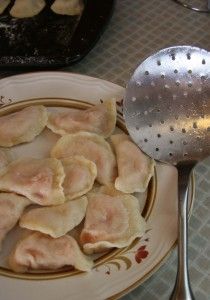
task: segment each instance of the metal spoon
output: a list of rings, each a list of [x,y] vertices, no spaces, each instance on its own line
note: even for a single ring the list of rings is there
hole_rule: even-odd
[[[178,46],[161,50],[157,53],[151,56],[138,66],[127,85],[123,108],[126,125],[130,135],[135,142],[145,153],[159,161],[176,164],[178,171],[178,195],[179,199],[178,206],[179,211],[178,224],[178,267],[176,283],[170,299],[189,300],[194,299],[189,280],[187,246],[188,237],[187,230],[188,182],[190,173],[197,162],[210,155],[210,53],[205,50],[189,46]]]
[[[196,1],[190,0],[172,0],[175,2],[183,6],[184,6],[184,7],[197,12],[205,13],[209,13],[210,11],[210,0],[197,1],[197,0]],[[195,2],[195,5],[199,5],[198,6],[194,6],[194,4]]]

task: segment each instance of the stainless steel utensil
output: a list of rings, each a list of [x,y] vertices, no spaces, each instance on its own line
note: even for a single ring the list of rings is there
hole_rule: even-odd
[[[175,2],[189,9],[193,10],[197,12],[208,13],[210,12],[210,0],[204,0],[200,1],[196,0],[172,0]]]
[[[171,296],[171,299],[187,300],[194,299],[189,281],[187,251],[187,243],[188,239],[187,228],[188,182],[190,173],[197,162],[210,155],[210,53],[205,50],[189,46],[178,46],[161,50],[157,53],[151,56],[138,66],[128,84],[126,90],[124,102],[124,114],[126,125],[130,135],[137,145],[146,153],[157,160],[177,165],[178,173],[178,180],[179,198],[178,207],[179,211],[178,224],[178,269],[175,287]]]

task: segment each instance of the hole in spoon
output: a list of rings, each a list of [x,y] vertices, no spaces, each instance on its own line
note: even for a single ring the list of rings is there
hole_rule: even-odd
[[[176,58],[174,53],[173,52],[171,56],[173,61],[174,60],[176,59]]]
[[[198,127],[196,122],[193,123],[193,128],[197,129],[196,128]]]

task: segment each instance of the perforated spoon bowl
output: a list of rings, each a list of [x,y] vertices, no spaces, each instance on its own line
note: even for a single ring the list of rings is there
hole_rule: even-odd
[[[123,107],[125,120],[128,131],[135,143],[147,154],[157,160],[168,163],[176,164],[178,171],[178,195],[179,199],[178,204],[179,213],[178,222],[178,267],[176,283],[170,299],[189,300],[194,298],[189,281],[187,251],[187,243],[188,239],[187,230],[188,181],[190,173],[197,162],[210,155],[210,53],[205,50],[196,47],[186,46],[178,46],[161,50],[148,58],[139,65],[132,76],[127,86]]]

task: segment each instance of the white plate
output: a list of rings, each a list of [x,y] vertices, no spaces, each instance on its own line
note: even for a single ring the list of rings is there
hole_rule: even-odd
[[[33,278],[26,275],[26,279],[14,278],[12,273],[0,271],[6,275],[0,275],[0,299],[12,300],[21,299],[39,300],[42,299],[46,300],[87,299],[115,299],[120,297],[139,284],[154,273],[167,256],[176,243],[177,235],[177,173],[174,167],[158,164],[156,170],[156,179],[154,179],[150,188],[149,198],[147,202],[147,221],[148,231],[142,238],[134,243],[128,248],[118,251],[114,251],[109,255],[99,262],[97,266],[89,273],[72,272],[53,273],[46,277],[36,275]],[[42,72],[15,76],[0,80],[0,99],[2,110],[7,105],[12,109],[17,101],[17,106],[23,105],[22,101],[31,99],[46,98],[52,107],[57,98],[81,100],[92,103],[96,103],[103,99],[115,97],[119,103],[119,112],[121,109],[121,101],[124,91],[122,87],[106,81],[76,74],[56,72]],[[63,105],[69,101],[63,99],[60,103]],[[34,100],[30,103],[36,102],[40,100]],[[81,103],[77,101],[75,103]]]

